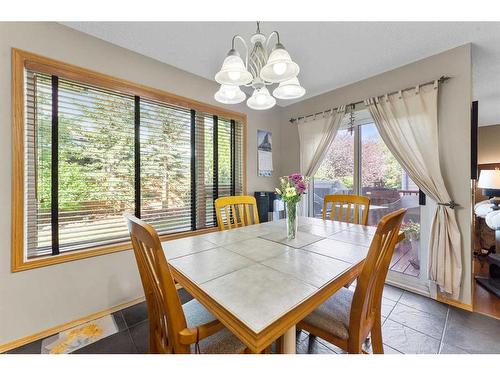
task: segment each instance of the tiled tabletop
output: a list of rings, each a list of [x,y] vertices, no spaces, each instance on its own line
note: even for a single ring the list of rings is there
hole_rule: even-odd
[[[326,284],[340,276],[365,258],[374,230],[363,226],[311,218],[300,217],[298,234],[294,240],[286,240],[286,224],[285,220],[271,222],[193,237],[164,242],[163,247],[170,265],[201,289],[216,302],[230,312],[255,333],[259,333],[303,301],[316,293]]]

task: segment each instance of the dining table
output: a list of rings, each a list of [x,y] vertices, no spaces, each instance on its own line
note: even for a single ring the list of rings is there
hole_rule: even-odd
[[[261,353],[275,341],[280,341],[280,352],[294,354],[296,349],[296,324],[340,289],[355,279],[360,273],[376,228],[343,222],[306,217],[300,217],[295,239],[287,239],[286,219],[269,222],[162,242],[163,249],[174,278],[185,290],[195,298],[254,353]]]

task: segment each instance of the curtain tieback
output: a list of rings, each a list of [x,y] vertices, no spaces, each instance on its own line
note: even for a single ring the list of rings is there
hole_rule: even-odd
[[[455,209],[455,208],[460,206],[461,205],[457,203],[452,200],[449,201],[451,202],[445,203],[439,202],[436,204],[443,206],[449,207],[451,209]]]

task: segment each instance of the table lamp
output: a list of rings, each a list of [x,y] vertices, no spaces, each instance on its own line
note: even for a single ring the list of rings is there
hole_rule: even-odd
[[[493,210],[499,210],[500,198],[500,172],[499,168],[494,170],[481,170],[477,186],[482,190],[482,195],[490,197],[490,202],[493,206],[490,208]]]

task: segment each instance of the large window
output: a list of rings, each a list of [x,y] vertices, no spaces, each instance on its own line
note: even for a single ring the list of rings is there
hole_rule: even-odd
[[[355,188],[354,184],[355,168],[355,164],[354,159],[355,155],[354,148],[354,131],[345,128],[339,130],[337,135],[328,151],[324,160],[317,172],[314,178],[314,216],[321,218],[324,196],[332,194],[352,194]]]
[[[218,196],[243,194],[243,124],[241,120],[223,116],[200,109],[160,100],[157,95],[145,96],[92,84],[76,78],[67,79],[61,76],[23,67],[23,166],[23,261],[35,260],[40,257],[125,244],[129,238],[123,214],[133,213],[154,226],[160,235],[200,230],[215,227],[213,202]]]
[[[403,208],[407,209],[402,228],[406,235],[407,239],[397,246],[390,267],[392,271],[418,277],[420,272],[420,219],[419,190],[388,149],[382,139],[369,115],[366,111],[359,111],[356,116],[361,119],[351,128],[344,120],[343,127],[339,132],[314,178],[314,208],[313,215],[321,218],[323,197],[327,194],[358,194],[370,197],[371,204],[368,219],[368,225],[375,226],[383,216],[398,209]]]

